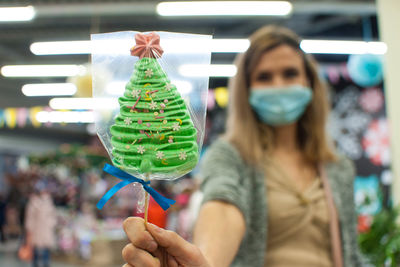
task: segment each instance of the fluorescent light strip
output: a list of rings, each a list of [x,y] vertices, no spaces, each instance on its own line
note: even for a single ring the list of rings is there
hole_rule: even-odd
[[[247,39],[212,39],[211,42],[211,52],[218,53],[241,53],[246,51],[250,45],[250,41]]]
[[[86,70],[85,66],[79,65],[10,65],[1,67],[1,74],[6,77],[65,77],[72,76],[81,75],[85,74]]]
[[[387,49],[386,43],[380,42],[348,41],[326,40],[302,40],[300,47],[307,53],[342,54],[362,54],[366,53],[379,54],[385,54]],[[218,53],[241,53],[246,51],[250,44],[249,39],[213,39],[210,41],[206,40],[198,41],[166,40],[162,42],[163,47],[170,53],[190,53],[194,51],[203,51],[209,47],[211,52]],[[91,54],[91,41],[61,41],[59,42],[39,42],[31,44],[31,52],[37,55],[86,54]],[[113,41],[111,46],[111,41],[95,41],[94,48],[96,53],[113,54],[129,54],[130,45],[125,41]]]
[[[30,47],[31,52],[36,55],[49,55],[72,54],[91,54],[91,41],[55,41],[53,42],[36,42],[31,44]]]
[[[32,20],[35,16],[36,13],[34,8],[32,6],[28,6],[26,7],[0,7],[0,22],[9,22],[24,21],[28,21]]]
[[[386,44],[382,42],[375,42],[353,41],[341,41],[319,40],[303,40],[300,45],[300,48],[307,53],[332,54],[385,54],[387,50]]]
[[[49,123],[47,122],[56,123],[93,123],[94,121],[94,113],[91,111],[48,111],[50,112],[45,111],[41,111],[36,114],[36,118],[39,122],[44,123]]]
[[[187,95],[188,95],[192,92],[193,88],[192,84],[191,83],[187,81],[183,81],[179,80],[180,81],[171,81],[171,83],[175,85],[177,89],[182,96]]]
[[[129,54],[130,44],[125,41],[93,41],[93,43],[90,41],[56,41],[54,42],[36,42],[31,44],[30,49],[33,54],[38,55],[57,55],[80,54],[90,54],[92,50],[92,44],[93,46],[93,52],[108,54]],[[220,53],[238,53],[246,51],[250,43],[248,39],[214,39],[210,40],[195,40],[190,42],[189,40],[168,40],[162,41],[163,48],[170,53],[181,53],[197,51],[203,51],[209,47],[211,52]]]
[[[195,1],[185,2],[182,1],[178,2],[162,2],[157,5],[157,13],[162,16],[284,16],[290,14],[292,7],[291,3],[284,1]]]
[[[74,84],[70,83],[47,83],[45,84],[26,84],[22,87],[22,91],[25,96],[33,97],[36,96],[53,96],[68,95],[72,95],[76,94],[77,88]]]
[[[183,65],[179,67],[178,71],[182,76],[191,77],[231,77],[235,75],[237,71],[236,66],[231,64],[224,64],[206,65],[186,64],[188,65]]]
[[[119,107],[118,98],[54,98],[49,101],[49,106],[53,109],[57,109],[80,110],[89,109],[87,110],[100,109],[113,109]]]

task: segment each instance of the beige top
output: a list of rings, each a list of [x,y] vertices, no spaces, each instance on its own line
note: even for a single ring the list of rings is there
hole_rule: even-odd
[[[285,267],[289,266],[308,267],[316,266],[321,267],[333,267],[331,252],[330,224],[329,213],[325,193],[321,179],[315,179],[313,183],[305,190],[301,192],[289,177],[275,164],[269,161],[266,171],[266,185],[268,193],[268,228],[267,249],[265,266],[272,267]]]

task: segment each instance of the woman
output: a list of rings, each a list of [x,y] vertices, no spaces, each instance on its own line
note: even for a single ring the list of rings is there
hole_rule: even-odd
[[[357,245],[356,226],[353,199],[353,187],[354,169],[349,161],[336,155],[325,134],[325,124],[329,106],[325,89],[319,78],[314,60],[299,48],[300,40],[294,33],[284,28],[269,26],[259,30],[251,36],[249,49],[237,61],[238,71],[230,86],[231,94],[226,135],[210,148],[202,163],[203,186],[204,198],[194,233],[194,245],[187,243],[176,234],[150,225],[146,229],[141,218],[130,218],[125,221],[124,228],[131,242],[122,252],[128,266],[160,266],[189,266],[209,266],[213,267],[232,266],[361,266]]]
[[[50,266],[50,249],[55,245],[55,234],[54,232],[56,224],[56,211],[50,195],[46,190],[45,185],[40,182],[39,181],[35,187],[35,194],[32,194],[27,205],[25,226],[27,235],[27,241],[30,246],[33,247],[33,257],[32,266],[35,267],[41,266],[48,267]]]

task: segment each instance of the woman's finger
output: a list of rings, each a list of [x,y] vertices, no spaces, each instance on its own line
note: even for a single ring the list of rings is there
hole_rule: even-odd
[[[152,255],[158,258],[161,262],[161,266],[176,267],[180,266],[179,265],[175,258],[168,253],[165,248],[161,247],[159,247]]]
[[[175,258],[169,254],[165,254],[167,255],[167,261],[168,265],[166,266],[171,267],[179,267],[179,265]]]
[[[180,264],[199,265],[204,262],[204,258],[202,254],[198,248],[185,240],[176,233],[172,231],[165,230],[153,224],[149,223],[147,227],[148,230],[156,241],[158,245],[166,249],[169,254],[174,257],[176,261]]]
[[[148,251],[152,253],[156,251],[158,246],[156,242],[149,232],[147,231],[144,222],[145,221],[141,218],[133,217],[129,217],[124,221],[123,226],[124,230],[126,233],[130,241],[135,247]]]
[[[123,249],[122,252],[122,256],[123,258],[127,263],[128,264],[132,266],[149,267],[159,267],[161,266],[160,261],[159,259],[154,257],[148,252],[144,250],[138,248],[131,244],[127,244]]]

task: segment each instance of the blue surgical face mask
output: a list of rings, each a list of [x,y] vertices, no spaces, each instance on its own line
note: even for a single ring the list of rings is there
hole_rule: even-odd
[[[259,88],[255,89],[251,88],[249,99],[249,102],[252,108],[258,116],[260,120],[269,125],[275,126],[286,125],[297,121],[304,112],[312,98],[312,91],[309,87],[305,87],[300,85],[293,85],[285,87],[273,87]]]

